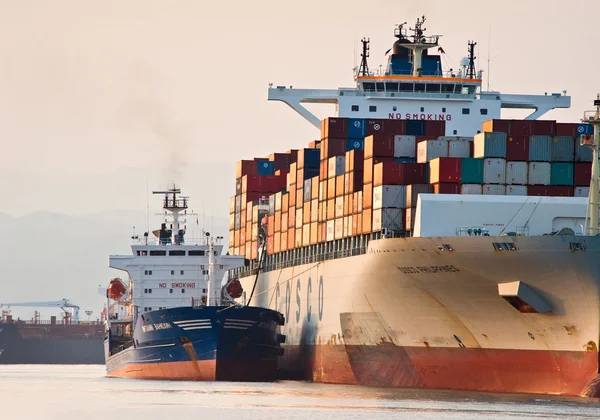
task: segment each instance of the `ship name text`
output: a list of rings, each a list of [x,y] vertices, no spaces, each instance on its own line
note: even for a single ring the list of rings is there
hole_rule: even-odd
[[[407,274],[431,274],[444,273],[459,272],[459,269],[451,265],[447,265],[443,266],[413,266],[397,267],[402,273]]]
[[[428,113],[430,114],[420,113],[404,113],[406,114],[398,113],[389,113],[388,116],[389,119],[394,119],[417,120],[435,120],[452,121],[452,114],[434,114]]]
[[[141,327],[143,332],[151,332],[151,331],[168,329],[172,328],[171,324],[169,323],[158,323],[156,324],[150,324],[144,325]]]

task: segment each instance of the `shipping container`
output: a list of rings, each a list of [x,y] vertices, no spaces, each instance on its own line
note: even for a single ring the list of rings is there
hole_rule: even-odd
[[[356,138],[363,139],[366,135],[366,120],[362,118],[349,118],[347,124],[347,138]]]
[[[316,149],[311,149],[306,148],[298,150],[298,154],[297,165],[297,169],[310,168],[316,168],[318,171],[320,159],[320,150]],[[290,167],[290,173],[291,171],[291,165]]]
[[[578,186],[574,188],[574,196],[577,197],[589,197],[589,193],[590,187],[582,186]]]
[[[527,187],[528,196],[545,196],[568,197],[572,197],[574,194],[574,188],[566,186],[531,186],[531,185]]]
[[[530,162],[528,170],[528,181],[529,185],[550,185],[551,169],[551,164],[548,162]]]
[[[433,194],[433,186],[430,184],[412,184],[410,185],[406,185],[406,207],[416,207],[418,200],[418,194]]]
[[[374,168],[375,164],[383,162],[388,163],[386,162],[394,163],[394,158],[381,158],[375,157],[377,158],[365,158],[363,168],[364,168],[363,173],[364,183],[372,183],[373,181]]]
[[[483,180],[484,184],[505,184],[506,170],[506,163],[505,159],[499,158],[486,158],[482,161],[484,161],[483,175]]]
[[[334,199],[336,196],[336,184],[335,179],[331,179],[327,181],[327,199]]]
[[[254,160],[241,160],[236,163],[236,178],[241,178],[245,175],[257,175],[257,162]]]
[[[540,136],[536,135],[531,135],[529,142],[529,161],[546,162],[550,162],[552,155],[552,137],[543,135]]]
[[[506,158],[507,138],[507,134],[504,132],[483,132],[475,135],[474,138],[474,147],[473,156],[477,158]]]
[[[373,210],[384,208],[406,208],[406,186],[400,185],[382,185],[373,187]]]
[[[260,175],[265,176],[274,175],[275,169],[275,167],[274,162],[268,160],[260,159],[262,160],[257,160],[257,174]]]
[[[560,136],[575,137],[577,136],[577,128],[578,124],[574,123],[557,123],[556,126],[556,136]]]
[[[335,217],[335,198],[332,199],[328,200],[327,201],[326,216],[326,220],[333,220]]]
[[[327,213],[326,215],[327,207],[327,201],[323,201],[319,202],[318,212],[319,212],[318,218],[318,222],[323,222],[327,220]]]
[[[405,209],[405,219],[404,228],[408,231],[413,231],[414,229],[414,225],[416,213],[416,208],[412,207],[414,208],[409,208]]]
[[[437,138],[446,134],[446,122],[443,120],[425,120],[425,131],[424,135],[429,136],[432,138]]]
[[[295,243],[296,233],[296,229],[293,227],[288,230],[288,234],[287,239],[288,243],[287,246],[288,250],[292,250],[295,249]]]
[[[275,216],[273,215],[269,215],[267,218],[267,232],[269,237],[272,237],[275,231],[274,229],[275,225],[274,220]]]
[[[365,137],[364,148],[364,155],[365,159],[375,157],[394,157],[394,137],[383,134],[376,134]]]
[[[430,184],[443,182],[454,183],[460,183],[461,175],[461,158],[442,157],[433,159],[429,163],[429,180]]]
[[[282,211],[280,221],[281,219],[280,226],[280,231],[283,232],[287,231],[288,229],[288,225],[289,217],[288,212],[283,212]]]
[[[417,163],[425,163],[439,157],[448,157],[448,142],[441,140],[425,140],[427,141],[420,142],[417,146]]]
[[[433,184],[434,193],[437,194],[460,194],[460,184],[454,183],[439,183],[437,184]]]
[[[527,196],[527,186],[525,185],[507,185],[506,188],[506,195],[521,196]]]
[[[416,163],[416,158],[408,158],[400,157],[396,158],[396,156],[393,161],[397,163]]]
[[[344,189],[345,175],[340,175],[335,178],[336,185],[336,189],[335,196],[338,197],[343,196],[344,192]]]
[[[347,139],[345,138],[325,138],[322,142],[320,149],[320,160],[327,160],[335,156],[340,156],[344,155],[346,151]]]
[[[461,184],[460,194],[473,195],[481,195],[482,193],[482,185],[480,184]]]
[[[374,166],[373,177],[373,182],[374,186],[387,185],[398,185],[399,181],[399,176],[400,164],[393,162],[381,162],[383,163],[378,163]]]
[[[425,128],[425,121],[421,120],[406,120],[406,134],[411,135],[418,136],[422,136],[426,135]]]
[[[302,207],[302,206],[304,202],[304,196],[303,192],[304,192],[302,183],[300,184],[298,189],[296,191],[296,207]]]
[[[297,229],[302,228],[303,222],[303,207],[300,207],[296,208],[295,224],[295,228]]]
[[[484,184],[482,188],[482,194],[485,195],[505,195],[506,193],[506,187],[505,185],[493,184]]]
[[[297,228],[295,231],[296,235],[295,240],[295,248],[300,248],[302,247],[303,233],[303,228]]]
[[[483,184],[483,174],[484,160],[477,158],[462,158],[461,161],[461,183],[472,184]]]
[[[345,170],[345,156],[335,156],[328,159],[328,178],[333,178],[344,174]]]
[[[268,159],[273,163],[275,171],[284,170],[289,170],[289,167],[292,161],[292,156],[288,153],[274,153],[269,155]]]
[[[345,182],[344,189],[345,193],[353,193],[362,190],[363,180],[363,172],[354,172],[356,171],[344,174],[345,179],[344,184]]]
[[[394,143],[394,152],[393,156],[395,157],[416,158],[416,137],[413,135],[395,135],[393,145]]]
[[[575,142],[573,137],[567,136],[555,136],[552,141],[551,160],[554,162],[573,162],[574,158]]]
[[[592,163],[574,163],[574,186],[590,186],[591,177]]]
[[[349,151],[354,150],[358,150],[363,151],[364,149],[364,139],[360,138],[349,138],[347,141],[346,150]]]
[[[323,201],[327,199],[327,179],[325,179],[319,181],[319,192],[318,197],[319,201]]]
[[[428,182],[428,177],[427,172],[428,168],[428,164],[416,163],[399,163],[399,175],[398,184],[402,185],[419,184],[424,184]]]
[[[308,144],[308,148],[311,149],[320,149],[321,145],[321,140],[316,140],[312,141]]]
[[[352,234],[354,235],[358,235],[362,234],[362,214],[354,214],[352,220]]]
[[[512,161],[527,161],[529,158],[529,136],[518,136],[512,135],[507,137],[506,148],[506,159]]]
[[[302,214],[303,218],[302,221],[303,225],[309,224],[311,221],[311,203],[310,201],[303,204],[303,210]]]
[[[396,232],[400,232],[404,231],[405,214],[404,209],[394,208],[380,208],[382,209],[373,210],[372,215],[373,220],[372,225],[372,232],[379,232],[384,230]]]
[[[559,186],[574,186],[574,172],[573,163],[557,162],[553,162],[551,165],[551,172],[550,185]]]
[[[312,194],[312,178],[304,181],[303,199],[303,203],[311,200]]]
[[[372,209],[370,208],[364,208],[362,214],[362,234],[368,234],[372,232]]]
[[[274,232],[281,232],[281,225],[282,214],[280,211],[276,211],[274,215]]]
[[[289,208],[289,195],[287,192],[283,192],[285,193],[282,196],[282,201],[281,208],[282,212],[287,212]]]
[[[319,176],[319,167],[313,168],[312,168],[304,167],[306,168],[298,169],[297,174],[297,183],[299,187],[303,186],[303,182],[308,179]]]
[[[296,222],[296,208],[291,206],[288,212],[288,230],[292,229],[290,228],[295,228]]]
[[[508,161],[506,164],[506,184],[510,184],[525,185],[527,184],[528,166],[527,162],[519,162]]]
[[[552,120],[533,120],[532,123],[533,124],[532,133],[533,135],[537,135],[556,136],[556,121]]]
[[[345,172],[348,173],[356,170],[362,172],[364,169],[364,150],[349,150],[345,155]]]
[[[580,139],[576,138],[575,143],[575,162],[592,162],[593,160],[593,153],[592,148],[586,146],[582,146],[580,143]]]
[[[461,158],[469,158],[471,155],[471,150],[473,146],[472,142],[467,140],[450,140],[448,143],[448,157]]]
[[[333,137],[344,138],[348,137],[348,122],[346,118],[327,118],[321,121],[321,138],[326,139],[324,138]]]
[[[534,125],[534,120],[520,120],[512,120],[511,127],[511,134],[519,136],[531,136],[535,134],[533,131]]]
[[[297,167],[298,163],[297,162],[293,162],[290,166],[289,179],[289,185],[295,185],[297,181]]]
[[[352,194],[345,194],[343,197],[343,216],[347,216],[351,214],[352,214]]]
[[[344,216],[343,229],[343,236],[344,238],[351,237],[352,235],[352,216]]]
[[[304,224],[302,231],[303,231],[302,240],[302,246],[309,246],[310,244],[310,231],[311,226],[310,224],[306,224],[305,226]]]
[[[335,219],[335,228],[334,226],[335,231],[334,236],[335,240],[338,240],[343,238],[343,217]]]
[[[363,212],[364,210],[365,209],[370,209],[372,208],[373,200],[373,184],[365,184],[363,187],[363,203],[362,201],[363,208]]]
[[[316,245],[318,242],[318,230],[319,224],[315,222],[316,223],[311,223],[310,228],[310,238],[309,245]]]
[[[335,240],[335,221],[333,218],[332,220],[328,220],[326,223],[326,241],[329,242]]]
[[[278,253],[281,252],[281,234],[280,232],[276,232],[273,237],[273,249],[274,253]]]
[[[294,185],[291,185],[288,191],[289,199],[289,206],[291,207],[295,207],[296,205],[296,203],[297,191],[295,183]],[[303,204],[299,202],[298,205]]]
[[[230,199],[230,214],[231,214],[235,213],[236,199],[237,196],[231,196]]]
[[[336,218],[343,217],[344,213],[344,198],[343,196],[341,197],[336,197],[335,202],[335,212],[334,217]]]
[[[507,134],[512,134],[511,120],[493,119],[484,122],[482,126],[482,132],[503,132]]]

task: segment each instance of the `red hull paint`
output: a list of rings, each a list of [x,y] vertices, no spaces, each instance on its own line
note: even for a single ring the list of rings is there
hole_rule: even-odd
[[[448,389],[493,392],[550,394],[569,395],[598,395],[599,386],[592,386],[592,391],[588,389],[598,374],[598,352],[553,351],[422,347],[398,347],[391,344],[384,344],[377,346],[332,345],[310,346],[286,346],[283,368],[300,367],[298,360],[302,360],[303,372],[289,371],[291,377],[327,383],[350,384],[387,387]]]
[[[180,380],[207,381],[246,381],[251,382],[262,381],[266,382],[276,380],[277,366],[276,361],[227,361],[204,360],[202,361],[168,362],[158,363],[140,363],[130,364],[108,373],[108,377],[119,377],[141,379]]]

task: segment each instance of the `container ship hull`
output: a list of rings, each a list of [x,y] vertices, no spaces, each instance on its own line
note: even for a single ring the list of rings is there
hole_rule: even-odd
[[[29,337],[31,326],[23,327],[13,323],[0,324],[0,364],[63,364],[67,365],[76,364],[104,364],[102,332],[98,336],[96,327],[78,337],[61,336],[59,332],[54,331],[50,326],[46,325],[35,328],[37,332],[41,328],[48,331],[42,336]],[[82,332],[90,328],[82,327]],[[85,334],[91,334],[92,337],[85,337]]]
[[[125,344],[125,349],[109,349],[109,343],[105,342],[107,376],[146,379],[189,380],[211,381],[215,380],[238,381],[273,381],[276,377],[278,362],[281,349],[276,330],[282,320],[281,315],[267,309],[251,307],[213,307],[200,308],[184,307],[148,312],[139,317],[132,342]]]
[[[285,268],[269,268],[259,276],[254,304],[280,311],[287,319],[283,332],[288,337],[284,355],[280,363],[281,377],[329,383],[392,387],[432,388],[476,391],[598,396],[600,309],[600,238],[555,235],[534,237],[437,237],[391,238],[371,241],[364,253],[343,258],[310,261]],[[519,281],[531,294],[524,299],[538,299],[548,305],[544,313],[537,313],[517,298],[499,295],[502,285]],[[494,244],[513,243],[513,251],[498,251]],[[252,287],[254,276],[241,278],[244,288]]]

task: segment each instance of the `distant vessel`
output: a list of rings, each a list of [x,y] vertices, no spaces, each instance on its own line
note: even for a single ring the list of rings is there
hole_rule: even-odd
[[[111,280],[107,292],[107,307],[105,353],[108,376],[155,379],[254,381],[269,381],[275,379],[279,358],[283,352],[281,344],[286,338],[277,331],[284,322],[283,314],[273,310],[236,303],[234,299],[245,296],[238,279],[232,278],[222,287],[221,282],[227,270],[244,266],[244,257],[221,254],[223,246],[217,243],[221,238],[212,238],[208,232],[201,240],[186,239],[185,218],[195,216],[187,212],[188,199],[179,195],[181,191],[175,187],[158,193],[164,195],[164,222],[160,230],[154,231],[156,241],[149,240],[147,233],[132,246],[132,255],[124,256],[114,255],[110,257],[110,267],[128,272],[128,279],[124,282],[118,278]],[[173,219],[168,229],[167,224],[169,218]]]
[[[0,364],[100,364],[104,363],[103,344],[103,323],[95,321],[80,321],[79,316],[79,307],[68,300],[64,299],[60,301],[44,302],[33,302],[1,304],[0,333]],[[37,310],[33,319],[29,320],[14,319],[11,313],[10,307],[46,307],[59,308],[63,310],[63,319],[57,319],[55,315],[46,320],[41,319]]]
[[[387,68],[375,75],[368,67],[369,42],[363,38],[362,64],[355,71],[356,87],[331,90],[269,87],[269,99],[285,102],[321,131],[321,137],[304,148],[237,163],[236,192],[230,203],[230,253],[246,255],[251,266],[233,270],[245,288],[256,283],[255,304],[281,311],[287,318],[285,353],[280,365],[282,377],[330,383],[485,391],[600,396],[598,339],[600,328],[600,242],[598,220],[598,138],[600,99],[594,103],[599,109],[587,114],[583,125],[537,120],[549,110],[571,106],[566,92],[547,95],[514,95],[482,91],[481,75],[475,71],[475,43],[469,42],[468,55],[455,70],[442,71],[443,52],[437,36],[425,36],[424,17],[408,32],[404,24],[397,26]],[[303,107],[304,102],[336,104],[336,116],[321,121]],[[500,120],[501,108],[529,108],[534,111],[525,120]],[[254,268],[263,267],[256,282]]]

